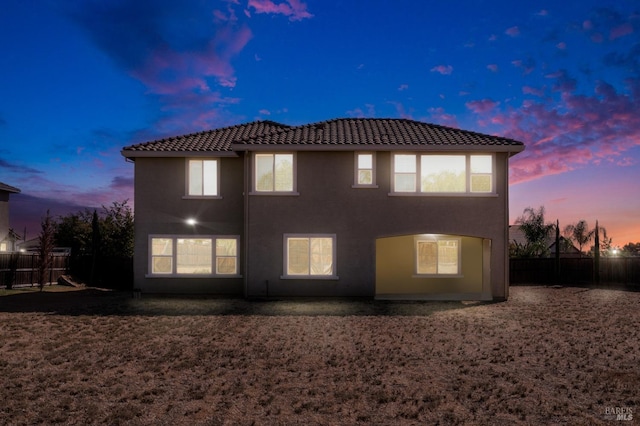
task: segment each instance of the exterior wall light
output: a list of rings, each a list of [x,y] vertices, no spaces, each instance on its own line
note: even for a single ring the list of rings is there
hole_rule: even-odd
[[[197,223],[196,219],[194,218],[187,218],[185,221],[186,224],[191,226],[195,226]]]

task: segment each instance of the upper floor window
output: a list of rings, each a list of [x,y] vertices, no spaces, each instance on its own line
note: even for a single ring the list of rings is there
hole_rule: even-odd
[[[356,153],[355,158],[355,168],[354,187],[376,187],[375,162],[375,153]]]
[[[254,188],[256,192],[293,192],[295,187],[294,183],[294,154],[289,153],[285,154],[255,154],[255,177]]]
[[[219,196],[219,188],[218,159],[208,159],[204,160],[200,159],[188,159],[188,187],[187,192],[188,196],[204,196]]]
[[[212,237],[206,236],[186,237],[164,236],[150,237],[150,275],[193,275],[216,276],[238,276],[238,252],[239,238],[235,236],[218,236]]]
[[[393,159],[393,192],[398,193],[446,194],[483,193],[494,193],[494,175],[493,170],[494,156],[490,154],[477,155],[473,154],[425,154],[421,155],[413,154],[394,154]]]

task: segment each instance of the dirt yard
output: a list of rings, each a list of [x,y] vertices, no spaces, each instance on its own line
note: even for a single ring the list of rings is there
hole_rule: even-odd
[[[640,415],[640,292],[575,288],[515,287],[505,303],[329,301],[252,301],[216,299],[131,297],[127,294],[88,290],[0,295],[0,424],[15,425],[32,424],[275,425],[550,424],[635,424]],[[633,420],[616,422],[618,413]]]

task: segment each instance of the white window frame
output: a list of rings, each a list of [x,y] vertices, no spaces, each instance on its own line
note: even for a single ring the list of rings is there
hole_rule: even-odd
[[[284,234],[283,239],[283,272],[282,279],[315,280],[336,280],[340,277],[337,276],[337,249],[336,245],[337,241],[336,234]],[[326,238],[332,240],[332,269],[331,274],[323,275],[313,275],[310,269],[309,274],[288,274],[289,266],[289,239],[312,239],[314,238]]]
[[[447,235],[418,235],[414,237],[414,278],[459,278],[463,277],[462,272],[462,241],[459,236]],[[437,243],[440,241],[457,241],[457,273],[444,273],[437,270],[439,266],[439,259],[436,259],[436,273],[419,273],[419,248],[420,243]]]
[[[185,158],[185,173],[186,177],[185,182],[185,194],[182,199],[221,199],[220,190],[220,179],[221,175],[220,171],[221,167],[221,162],[219,158]],[[191,161],[197,161],[202,162],[204,167],[204,162],[214,162],[216,165],[216,183],[215,194],[191,194],[190,189],[192,177],[191,174]],[[204,181],[202,183],[202,190],[204,193]],[[201,178],[204,180],[204,174]]]
[[[297,156],[295,152],[257,152],[252,155],[252,171],[253,175],[252,180],[252,188],[251,195],[300,195],[297,191]],[[275,172],[276,156],[280,155],[292,155],[292,189],[289,191],[275,191]],[[257,180],[258,178],[258,157],[262,156],[273,156],[273,165],[274,169],[273,176],[274,181],[273,184],[273,190],[258,190]]]
[[[417,196],[476,197],[486,197],[497,196],[496,187],[496,157],[495,153],[490,153],[476,152],[472,153],[440,152],[429,153],[419,152],[394,152],[391,156],[391,169],[390,184],[391,189],[390,196]],[[465,157],[465,191],[455,192],[422,192],[422,171],[421,169],[422,157],[427,156],[437,156],[439,155],[456,155]],[[396,191],[396,184],[395,157],[399,155],[410,155],[414,156],[416,161],[414,191]],[[491,156],[491,173],[471,173],[471,156]],[[474,176],[480,176],[483,175],[491,175],[491,191],[484,192],[471,190],[471,181]]]
[[[378,188],[376,177],[376,152],[354,152],[354,184],[351,186],[354,188]],[[359,183],[360,170],[371,170],[372,178],[372,182],[369,184]],[[372,164],[371,163],[371,168],[360,168],[360,157],[366,155],[370,155]]]
[[[148,236],[148,268],[146,278],[165,278],[169,277],[192,278],[240,278],[240,237],[236,235],[178,235],[154,234]],[[179,239],[207,239],[211,240],[211,273],[201,274],[177,273],[178,263],[178,259],[177,244]],[[236,260],[236,271],[232,274],[222,274],[217,272],[218,266],[218,258],[227,258],[233,256],[217,256],[216,249],[216,244],[217,240],[228,240],[236,240],[236,255],[234,256]],[[154,255],[152,252],[153,239],[170,239],[172,246],[170,255]],[[171,259],[171,273],[153,273],[153,260],[158,257],[163,257]]]

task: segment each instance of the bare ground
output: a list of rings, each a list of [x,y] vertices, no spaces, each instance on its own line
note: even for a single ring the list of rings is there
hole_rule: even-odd
[[[0,424],[159,424],[245,425],[440,424],[611,424],[611,410],[630,410],[635,424],[640,408],[640,293],[584,288],[513,287],[507,303],[328,301],[247,301],[235,299],[143,297],[137,300],[126,294],[87,289],[68,292],[23,293],[0,296]]]

